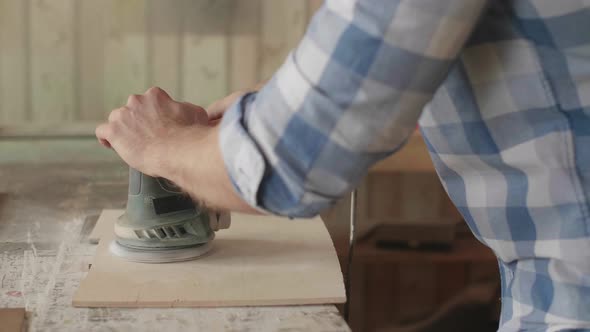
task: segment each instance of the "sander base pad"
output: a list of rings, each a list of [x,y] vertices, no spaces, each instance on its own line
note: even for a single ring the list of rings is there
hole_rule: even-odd
[[[110,244],[109,249],[112,254],[129,261],[143,263],[166,263],[179,262],[191,260],[198,258],[208,253],[212,246],[211,242],[206,243],[199,246],[175,249],[143,250],[126,247],[113,240]]]

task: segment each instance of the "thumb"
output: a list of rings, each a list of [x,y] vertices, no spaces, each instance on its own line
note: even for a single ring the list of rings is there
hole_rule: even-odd
[[[205,125],[209,122],[209,117],[206,110],[202,107],[188,102],[182,102],[182,103],[186,109],[187,110],[191,112],[193,117],[194,123]]]
[[[101,145],[108,148],[112,148],[111,144],[110,144],[109,140],[112,131],[108,123],[103,123],[98,126],[95,130],[95,134]]]

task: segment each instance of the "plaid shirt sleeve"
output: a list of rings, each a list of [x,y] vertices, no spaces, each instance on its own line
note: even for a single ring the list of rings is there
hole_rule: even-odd
[[[304,38],[262,90],[244,96],[228,110],[223,119],[220,140],[226,168],[236,190],[252,206],[267,212],[294,217],[307,217],[315,215],[351,190],[367,172],[371,165],[399,149],[414,129],[423,108],[431,99],[448,72],[486,5],[486,0],[376,0],[372,1],[328,0],[314,17]]]

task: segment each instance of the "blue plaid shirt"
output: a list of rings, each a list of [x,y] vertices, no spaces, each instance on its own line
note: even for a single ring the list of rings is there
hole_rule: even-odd
[[[583,147],[590,142],[590,0],[375,0],[371,1],[335,0],[326,2],[313,19],[303,40],[261,91],[243,96],[226,114],[222,122],[221,145],[227,170],[238,192],[251,205],[267,212],[290,216],[311,216],[332,204],[359,183],[372,164],[400,149],[418,122],[436,168],[446,190],[477,237],[497,254],[502,278],[502,308],[500,331],[590,329],[590,146]]]

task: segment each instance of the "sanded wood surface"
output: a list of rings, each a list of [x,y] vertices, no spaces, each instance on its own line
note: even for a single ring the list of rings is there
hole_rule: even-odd
[[[98,243],[102,237],[109,237],[113,232],[113,224],[116,220],[122,214],[122,210],[116,209],[104,209],[101,213],[94,227],[91,232],[88,236],[88,241],[92,243]]]
[[[19,332],[21,331],[25,316],[25,308],[0,308],[0,332]]]
[[[341,270],[331,239],[321,219],[303,220],[289,220],[285,218],[253,216],[237,214],[232,215],[232,225],[229,229],[218,232],[211,253],[195,261],[166,264],[145,264],[128,262],[109,254],[108,247],[113,238],[113,233],[104,230],[111,228],[117,216],[117,210],[109,210],[97,222],[97,232],[101,239],[89,274],[82,282],[73,300],[73,306],[102,307],[196,307],[286,305],[341,303],[345,301]]]

